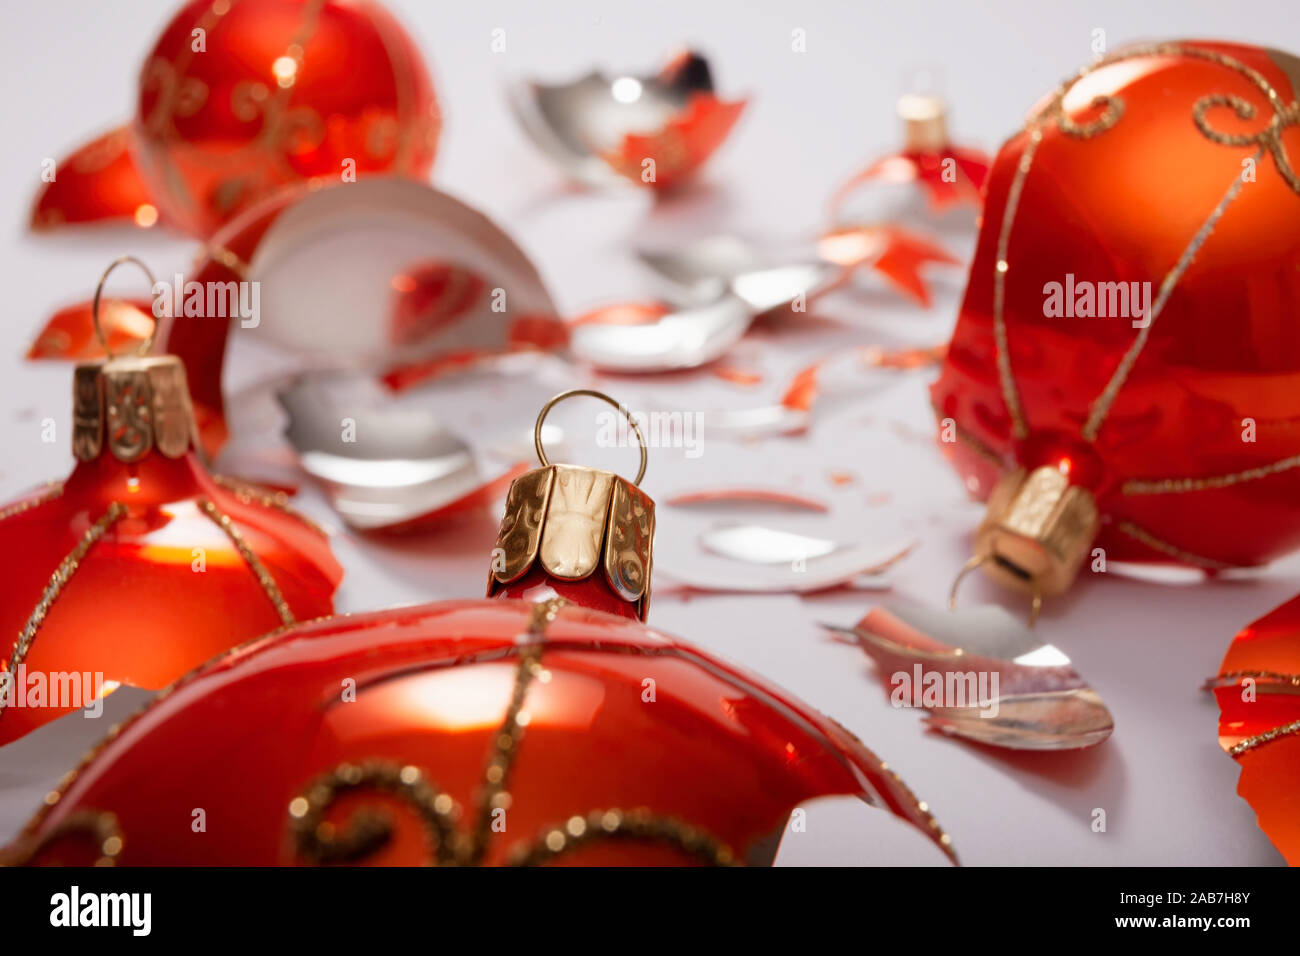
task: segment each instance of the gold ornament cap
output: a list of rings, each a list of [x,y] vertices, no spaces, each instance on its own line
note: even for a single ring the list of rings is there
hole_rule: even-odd
[[[965,575],[978,566],[1000,584],[1033,595],[1030,623],[1037,618],[1043,596],[1063,593],[1073,581],[1101,526],[1095,499],[1088,490],[1070,483],[1068,476],[1055,467],[1043,466],[1028,472],[1021,467],[1003,476],[992,492],[985,517],[976,533],[975,553],[953,584],[951,600],[955,602],[956,588]]]
[[[73,393],[74,408],[73,453],[80,461],[91,461],[106,452],[124,463],[136,462],[155,449],[168,458],[179,458],[196,445],[197,431],[184,367],[177,356],[149,356],[157,331],[157,324],[134,356],[114,356],[100,323],[100,304],[105,281],[117,266],[128,263],[138,266],[150,280],[151,290],[158,284],[146,264],[132,256],[122,256],[112,262],[101,276],[93,299],[92,316],[95,331],[107,359],[76,366]]]
[[[138,461],[154,449],[168,458],[179,458],[195,446],[196,426],[183,363],[175,356],[112,358],[107,361],[78,365],[74,373],[74,408],[73,453],[81,461],[93,460],[106,451],[124,464]]]
[[[901,97],[897,104],[897,111],[904,124],[904,142],[906,151],[931,153],[941,151],[948,143],[946,124],[946,105],[942,99],[932,94],[909,93]]]
[[[580,581],[600,572],[613,592],[637,607],[637,616],[644,621],[649,602],[655,503],[638,486],[646,469],[647,449],[638,425],[621,405],[602,392],[584,389],[561,393],[544,405],[535,425],[535,443],[541,467],[519,476],[510,486],[488,580],[487,595],[491,598],[501,587],[521,579],[536,563],[557,580]],[[542,427],[547,414],[560,400],[581,395],[596,397],[618,408],[627,418],[641,446],[641,467],[634,482],[613,473],[579,465],[550,463],[541,442]]]

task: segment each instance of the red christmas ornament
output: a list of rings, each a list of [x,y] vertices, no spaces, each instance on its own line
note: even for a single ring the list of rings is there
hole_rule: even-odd
[[[83,224],[115,219],[130,220],[143,229],[157,224],[159,214],[131,154],[132,132],[129,126],[117,128],[81,147],[53,168],[54,178],[45,185],[37,196],[31,216],[31,227],[36,230],[45,230],[68,224]]]
[[[51,798],[12,851],[20,861],[142,864],[499,863],[652,864],[770,862],[793,807],[822,794],[855,794],[915,825],[951,855],[949,839],[893,773],[842,728],[759,680],[642,624],[649,594],[654,505],[635,484],[597,469],[545,463],[519,478],[511,488],[489,579],[489,600],[455,601],[322,621],[281,631],[216,659],[175,685],[97,749]],[[195,806],[204,808],[205,832],[190,826]]]
[[[145,357],[151,338],[137,355],[77,366],[75,374],[73,449],[78,462],[66,480],[0,509],[0,573],[6,585],[0,598],[0,627],[17,639],[0,660],[8,689],[0,697],[0,745],[125,684],[159,689],[208,658],[275,627],[328,614],[341,572],[321,531],[289,510],[279,496],[208,474],[195,451],[195,433],[183,365],[173,356]]]
[[[627,133],[617,149],[604,154],[604,158],[615,171],[635,183],[659,190],[672,189],[694,176],[707,160],[727,138],[745,108],[747,100],[723,101],[712,93],[691,93],[683,111],[669,119],[662,128],[650,133]]]
[[[141,68],[137,113],[131,127],[129,156],[120,131],[83,149],[58,168],[58,177],[38,199],[32,222],[35,227],[129,215],[140,225],[150,225],[159,217],[189,233],[203,237],[282,185],[307,180],[338,180],[374,172],[392,172],[423,180],[430,172],[441,125],[431,80],[420,54],[401,26],[381,5],[368,0],[197,0],[185,5],[167,25]]]
[[[747,104],[746,99],[726,100],[716,94],[709,61],[699,52],[687,49],[675,54],[656,74],[638,77],[625,74],[613,77],[594,71],[570,83],[552,84],[529,82],[518,86],[512,99],[518,119],[537,146],[577,180],[595,186],[626,180],[654,190],[670,190],[695,175],[731,132]]]
[[[1300,865],[1300,595],[1244,628],[1233,640],[1217,676],[1206,685],[1214,690],[1220,708],[1219,743],[1241,765],[1238,792],[1256,811],[1259,824],[1291,866]]]
[[[832,218],[837,221],[842,218],[842,210],[850,196],[865,185],[873,183],[916,183],[923,190],[933,211],[940,212],[963,202],[979,206],[981,191],[988,174],[991,160],[982,150],[954,145],[948,140],[945,103],[934,95],[909,94],[900,98],[897,109],[904,124],[904,146],[899,152],[880,157],[863,170],[855,174],[836,191],[831,202]]]
[[[104,358],[107,353],[96,332],[93,301],[86,301],[58,310],[39,332],[26,354],[27,360],[87,360]],[[146,300],[113,300],[103,302],[98,319],[108,350],[115,354],[137,350],[154,336],[154,321],[151,303]]]
[[[1008,584],[1047,595],[1066,588],[1095,542],[1110,559],[1177,562],[1209,571],[1262,564],[1300,545],[1300,344],[1295,315],[1300,296],[1300,183],[1290,158],[1300,155],[1300,61],[1284,53],[1223,43],[1171,43],[1129,48],[1084,69],[1041,103],[999,154],[989,180],[981,232],[959,321],[932,399],[948,452],[972,493],[991,502],[973,560]]]

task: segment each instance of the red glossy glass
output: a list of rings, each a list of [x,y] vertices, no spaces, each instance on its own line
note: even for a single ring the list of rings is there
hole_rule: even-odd
[[[1300,157],[1300,129],[1240,67],[1258,72],[1282,103],[1294,103],[1300,83],[1300,60],[1272,50],[1218,43],[1186,43],[1200,52],[1134,55],[1097,68],[1077,84],[1065,102],[1066,113],[1078,124],[1099,124],[1090,135],[1069,135],[1055,118],[1046,122],[1009,232],[1005,279],[1006,355],[1029,435],[1018,442],[998,366],[993,303],[999,237],[1017,167],[1025,156],[1030,134],[1019,132],[1000,150],[989,179],[981,231],[962,310],[933,400],[938,419],[953,419],[966,437],[943,445],[975,495],[986,497],[1002,467],[1036,465],[1047,444],[1084,466],[1085,484],[1096,489],[1103,524],[1098,542],[1112,559],[1184,561],[1206,567],[1258,565],[1300,546],[1300,470],[1284,466],[1300,452],[1300,343],[1296,307],[1300,299],[1300,182],[1291,171]],[[1133,327],[1139,316],[1069,317],[1047,314],[1048,283],[1148,283],[1153,305],[1162,285],[1231,188],[1236,189],[1148,330]],[[1090,413],[1139,336],[1147,336],[1093,441],[1083,436]],[[1122,113],[1111,123],[1096,96],[1122,101]],[[1238,476],[1181,492],[1181,479],[1216,479]],[[1239,118],[1221,97],[1235,97],[1250,118]],[[1197,127],[1200,122],[1216,135],[1242,138],[1223,143]],[[1162,491],[1125,483],[1150,481]]]
[[[851,177],[836,193],[831,201],[832,213],[837,219],[848,196],[869,183],[916,183],[924,192],[933,211],[940,212],[964,202],[978,206],[991,163],[990,157],[981,150],[949,145],[930,150],[908,149],[876,159],[865,169]]]
[[[105,354],[104,347],[94,330],[93,300],[66,307],[53,314],[31,344],[25,356],[30,360],[83,360],[102,359]],[[106,336],[109,349],[114,355],[137,351],[152,335],[155,322],[152,312],[152,301],[133,298],[133,300],[105,300],[101,305],[100,322]]]
[[[394,172],[424,180],[432,167],[441,122],[433,87],[421,55],[401,26],[381,5],[367,0],[241,0],[236,2],[194,1],[183,6],[163,31],[141,68],[138,107],[133,129],[138,170],[164,217],[188,232],[206,237],[236,214],[287,183],[318,178],[340,181],[345,173]]]
[[[1291,866],[1300,865],[1300,595],[1243,629],[1234,639],[1221,666],[1215,691],[1220,709],[1219,740],[1224,749],[1246,748],[1233,755],[1242,767],[1237,792],[1255,808],[1259,824]]]
[[[650,133],[628,133],[618,149],[607,152],[604,157],[614,170],[637,184],[659,190],[672,189],[693,176],[728,136],[746,106],[747,100],[724,101],[710,93],[691,93],[685,107],[658,130]],[[653,160],[653,177],[649,165],[647,160]]]
[[[81,146],[74,153],[57,164],[53,171],[55,178],[43,186],[34,203],[31,218],[31,227],[36,230],[45,230],[64,225],[116,220],[131,222],[145,229],[158,222],[158,211],[140,174],[131,151],[132,134],[129,127],[119,127]]]
[[[132,465],[105,455],[78,463],[57,496],[0,520],[0,628],[12,641],[23,630],[59,566],[81,542],[88,529],[117,502],[128,510],[87,552],[62,587],[34,636],[24,663],[26,675],[101,674],[103,681],[159,689],[209,658],[282,624],[281,617],[249,565],[226,532],[199,507],[208,500],[229,518],[275,582],[287,606],[298,620],[332,613],[332,595],[342,574],[322,533],[304,521],[216,483],[191,452],[172,460],[154,452]],[[72,706],[27,706],[21,683],[15,693],[24,699],[0,710],[0,745],[84,704],[73,699]],[[10,660],[13,645],[6,642],[0,662]]]
[[[420,769],[425,779],[464,809],[457,828],[472,831],[486,759],[501,734],[535,606],[505,599],[449,602],[317,622],[291,629],[221,657],[150,707],[93,757],[28,837],[47,840],[37,862],[86,860],[99,852],[94,840],[60,828],[92,811],[113,813],[124,842],[120,864],[289,864],[303,861],[290,834],[290,806],[319,776],[343,764],[362,766],[379,760]],[[704,830],[746,862],[768,862],[793,807],[820,794],[857,794],[912,823],[947,850],[947,840],[901,782],[842,728],[770,686],[688,645],[622,617],[569,604],[546,628],[537,673],[522,698],[526,724],[510,774],[503,832],[493,832],[483,861],[494,865],[547,829],[596,810],[639,808]],[[365,810],[385,814],[390,835],[359,863],[416,865],[432,857],[424,826],[407,804],[363,788],[351,791],[329,809],[323,822],[344,835]],[[597,842],[560,858],[574,864],[674,864],[692,861],[676,847],[634,840]],[[194,807],[205,808],[206,833],[190,827]],[[356,700],[344,699],[351,681]]]

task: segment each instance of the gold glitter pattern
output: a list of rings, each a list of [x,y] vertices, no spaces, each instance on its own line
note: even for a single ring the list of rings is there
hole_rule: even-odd
[[[1171,478],[1151,480],[1134,479],[1125,482],[1122,487],[1122,494],[1131,495],[1181,493],[1229,487],[1242,482],[1262,479],[1300,466],[1300,455],[1296,455],[1262,466],[1230,474],[1200,478]]]
[[[18,636],[12,652],[3,671],[11,674],[23,663],[41,626],[55,602],[90,550],[109,528],[127,514],[126,507],[114,501],[105,514],[89,527],[73,550],[67,555],[52,575],[39,601]],[[5,695],[0,695],[0,718],[5,713]]]
[[[855,734],[837,720],[828,716],[826,719],[851,741],[877,761],[881,772],[889,774],[895,783],[912,803],[915,809],[924,819],[929,829],[938,834],[939,842],[948,856],[955,864],[958,860],[952,847],[952,838],[941,826],[930,811],[926,803],[918,800],[899,774],[867,748]]]
[[[1246,181],[1240,174],[1235,174],[1227,190],[1185,249],[1176,264],[1164,277],[1158,295],[1134,341],[1122,358],[1116,370],[1098,398],[1092,406],[1082,430],[1083,437],[1090,442],[1094,441],[1108,413],[1147,342],[1153,329],[1169,298],[1227,208],[1239,195]]]
[[[318,778],[303,795],[290,803],[291,829],[295,847],[303,857],[318,865],[355,863],[380,849],[392,838],[392,824],[377,810],[363,809],[352,816],[349,829],[341,834],[323,815],[340,795],[351,791],[376,790],[399,798],[413,807],[427,827],[431,859],[440,859],[451,845],[454,832],[455,816],[448,800],[429,783],[418,768],[385,761],[374,761],[361,765],[343,764]]]
[[[200,509],[223,530],[251,570],[285,626],[295,624],[295,619],[277,584],[261,560],[248,545],[242,534],[230,517],[222,512],[210,500],[202,499],[198,503]]]
[[[547,828],[534,842],[511,851],[509,865],[526,867],[544,864],[566,854],[600,842],[622,839],[653,842],[674,847],[710,866],[730,866],[737,865],[731,850],[704,831],[669,817],[654,816],[645,810],[624,811],[617,809],[592,811],[584,816],[573,816],[562,825]]]
[[[1229,755],[1235,757],[1268,743],[1281,738],[1293,735],[1300,731],[1300,719],[1290,723],[1276,727],[1262,733],[1240,741],[1228,750]]]
[[[1217,676],[1207,683],[1207,687],[1222,686],[1229,686],[1237,684],[1246,679],[1261,681],[1272,684],[1280,684],[1300,687],[1300,675],[1295,675],[1277,672],[1257,670],[1242,670],[1225,673]]]
[[[313,520],[297,510],[289,502],[289,495],[282,491],[268,489],[227,476],[213,475],[213,479],[219,486],[233,494],[243,504],[255,503],[268,509],[278,511],[300,522],[322,537],[328,537],[327,533]]]
[[[1259,691],[1263,693],[1276,693],[1281,688],[1300,687],[1300,675],[1260,670],[1239,670],[1218,675],[1205,682],[1205,690],[1239,685],[1247,679],[1260,682]],[[1228,749],[1228,753],[1235,757],[1277,739],[1292,735],[1300,731],[1300,719],[1270,729],[1242,740]],[[1292,693],[1288,689],[1281,693]]]
[[[1183,563],[1209,570],[1228,570],[1239,566],[1192,553],[1158,538],[1127,519],[1117,523],[1116,527],[1123,533],[1155,550],[1167,555]]]
[[[352,816],[344,833],[323,817],[340,793],[364,788],[395,796],[414,807],[428,830],[431,866],[480,866],[492,843],[494,817],[511,807],[510,774],[524,736],[527,720],[524,702],[532,682],[550,680],[541,663],[546,630],[568,602],[555,598],[534,605],[526,632],[518,638],[521,646],[511,696],[485,765],[474,824],[467,833],[455,829],[461,811],[452,797],[434,786],[419,768],[386,762],[344,763],[323,775],[289,804],[290,834],[299,855],[315,863],[354,863],[383,848],[392,837],[392,825],[379,811],[362,809]],[[532,867],[579,848],[613,839],[640,840],[670,846],[712,865],[731,865],[735,859],[729,848],[702,830],[642,809],[627,811],[615,808],[571,817],[563,824],[547,826],[536,839],[512,850],[509,865]]]
[[[0,521],[13,517],[56,499],[63,493],[63,483],[53,482],[41,494],[19,501],[0,510]]]
[[[99,853],[94,866],[115,866],[124,846],[124,840],[116,817],[111,813],[89,810],[81,810],[74,813],[39,840],[17,843],[13,849],[0,857],[0,867],[27,865],[51,845],[71,836],[90,839]]]

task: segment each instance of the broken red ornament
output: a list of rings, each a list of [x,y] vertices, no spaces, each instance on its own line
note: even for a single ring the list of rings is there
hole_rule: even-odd
[[[924,307],[929,307],[931,300],[929,287],[921,273],[921,269],[931,264],[960,265],[960,260],[934,242],[911,232],[892,226],[853,226],[833,229],[822,236],[817,243],[822,259],[854,270],[865,267],[885,278],[894,289]]]
[[[80,150],[56,168],[58,177],[37,197],[33,227],[128,217],[145,227],[157,219],[202,238],[284,185],[305,181],[344,181],[379,172],[426,179],[433,163],[441,122],[433,87],[421,54],[399,23],[375,0],[195,0],[183,6],[164,29],[142,65],[134,123]]]
[[[506,467],[487,464],[469,443],[428,409],[368,407],[361,398],[337,399],[323,383],[307,379],[279,392],[279,403],[288,417],[287,437],[297,453],[299,466],[320,484],[334,510],[353,529],[364,532],[403,534],[436,530],[498,502],[512,479],[528,469],[522,462]],[[342,413],[340,401],[347,402],[348,414]],[[341,431],[339,421],[351,422]]]
[[[17,638],[0,661],[8,675],[8,694],[0,697],[0,745],[66,713],[87,706],[121,684],[157,690],[207,659],[277,626],[330,613],[341,571],[322,532],[288,508],[281,496],[209,474],[199,457],[183,365],[172,355],[149,356],[150,336],[136,353],[75,367],[73,449],[78,462],[67,479],[0,509],[0,573],[7,584],[0,599],[0,627]]]
[[[358,369],[376,373],[395,390],[510,352],[562,348],[568,333],[537,270],[511,238],[484,215],[437,189],[400,178],[372,176],[356,183],[289,189],[250,211],[213,238],[192,273],[182,278],[186,291],[170,327],[166,348],[183,359],[191,382],[203,447],[213,455],[226,439],[222,377],[230,333],[251,334],[280,350],[286,363],[300,363],[305,370]],[[210,293],[227,288],[256,292],[237,301]]]
[[[932,399],[944,447],[973,496],[990,500],[973,559],[1005,584],[1042,595],[1066,589],[1084,561],[1174,562],[1211,572],[1262,565],[1300,545],[1300,339],[1294,335],[1294,303],[1299,301],[1300,184],[1290,158],[1300,154],[1300,60],[1282,52],[1225,43],[1182,42],[1129,47],[1086,67],[1038,105],[1022,129],[1001,149],[988,182],[983,224],[959,321]],[[1056,308],[1067,284],[1080,292],[1072,317]]]
[[[909,822],[951,857],[950,839],[892,771],[841,727],[765,682],[643,624],[649,597],[654,506],[635,483],[592,468],[548,464],[542,449],[542,466],[514,481],[491,564],[487,600],[461,600],[325,620],[278,631],[210,662],[156,699],[67,777],[10,852],[19,863],[100,862],[125,864],[631,864],[770,864],[794,808],[819,795],[852,794]],[[205,827],[190,826],[199,806]]]
[[[572,177],[588,185],[605,185],[626,180],[658,191],[674,187],[693,176],[730,133],[748,101],[727,101],[716,96],[708,63],[701,54],[687,50],[675,56],[655,76],[608,76],[596,71],[567,84],[520,83],[512,92],[512,104],[523,128],[536,145]]]
[[[1067,656],[997,605],[947,612],[915,604],[872,608],[853,628],[827,627],[843,640],[855,643],[874,660],[896,707],[922,709],[928,726],[947,734],[1005,749],[1039,751],[1073,750],[1094,746],[1110,737],[1114,720],[1100,696],[1076,672]]]
[[[1244,628],[1234,637],[1216,677],[1207,682],[1207,688],[1213,689],[1220,709],[1219,743],[1235,759],[1241,768],[1237,791],[1255,809],[1259,825],[1291,866],[1300,865],[1300,595]]]
[[[99,340],[94,327],[93,301],[86,301],[61,309],[52,316],[38,334],[26,353],[27,360],[86,360],[105,357],[105,346]],[[105,300],[101,303],[99,320],[109,352],[116,353],[135,351],[155,334],[151,300]]]
[[[833,221],[844,221],[846,207],[852,195],[865,186],[874,183],[916,183],[924,192],[933,211],[941,212],[958,203],[981,204],[981,194],[991,163],[990,157],[981,150],[953,145],[947,136],[945,103],[937,96],[912,93],[899,98],[897,111],[904,124],[904,147],[898,152],[878,158],[863,170],[855,174],[837,190],[831,201]]]
[[[144,229],[157,224],[159,212],[138,170],[131,152],[132,131],[129,126],[117,128],[79,148],[70,156],[54,165],[47,180],[36,198],[31,215],[31,227],[35,230],[49,230],[60,226],[119,220],[130,222]]]

